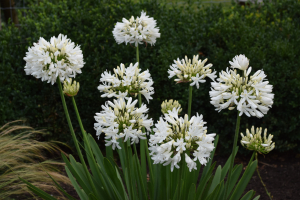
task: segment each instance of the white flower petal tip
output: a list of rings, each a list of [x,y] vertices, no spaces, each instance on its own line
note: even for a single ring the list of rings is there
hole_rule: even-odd
[[[203,121],[203,116],[198,114],[195,116],[193,116],[189,121],[187,115],[183,117],[178,117],[178,108],[173,108],[173,110],[166,113],[160,119],[155,125],[154,134],[150,135],[149,144],[150,155],[151,155],[155,165],[159,163],[165,166],[170,164],[171,170],[173,172],[174,167],[179,168],[179,161],[186,162],[188,167],[190,171],[197,169],[196,161],[198,160],[203,166],[207,163],[210,157],[210,153],[214,148],[213,140],[214,141],[215,134],[207,134],[207,127],[205,126],[206,122]],[[185,160],[180,159],[185,154]],[[190,152],[190,156],[187,155],[186,152]]]
[[[135,44],[135,46],[138,46],[138,44],[142,44],[144,42],[153,45],[156,43],[156,39],[161,37],[160,36],[159,29],[156,25],[156,20],[155,20],[151,17],[147,16],[145,12],[143,10],[140,17],[134,18],[133,16],[128,20],[124,18],[123,18],[122,22],[117,22],[112,32],[115,39],[118,44],[125,43]]]
[[[196,85],[197,89],[199,89],[199,83],[203,83],[206,82],[205,77],[209,77],[213,82],[216,77],[216,71],[212,72],[211,68],[213,64],[209,64],[205,66],[204,66],[207,61],[207,59],[203,60],[204,61],[198,60],[199,55],[195,56],[194,54],[192,61],[186,57],[184,58],[186,59],[178,60],[180,59],[174,60],[174,64],[171,65],[169,70],[168,71],[169,75],[168,78],[171,78],[175,76],[178,77],[174,80],[178,83],[189,82],[193,82],[189,85],[192,86]]]
[[[59,33],[58,37],[52,37],[49,42],[41,37],[38,42],[31,47],[29,47],[24,58],[26,62],[25,69],[26,75],[32,75],[37,78],[52,84],[53,85],[56,81],[59,76],[61,83],[70,78],[75,78],[76,74],[81,74],[81,69],[84,65],[83,56],[82,52],[79,46],[77,46],[69,39],[65,36]]]

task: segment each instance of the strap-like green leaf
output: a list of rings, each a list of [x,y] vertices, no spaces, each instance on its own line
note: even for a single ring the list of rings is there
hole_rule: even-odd
[[[215,188],[209,195],[206,199],[211,200],[217,200],[220,195],[220,190],[223,184],[223,180],[220,184],[218,184]]]
[[[89,194],[93,192],[90,189],[81,178],[77,171],[74,168],[64,154],[61,154],[63,159],[66,164],[66,167],[75,178],[79,185],[82,187],[86,194]],[[70,176],[69,177],[71,180]],[[74,184],[73,185],[74,187]]]
[[[26,185],[27,183],[27,188],[37,195],[46,200],[58,200],[47,193],[33,185],[27,181],[19,177],[19,179],[25,183]]]
[[[240,200],[251,200],[255,193],[255,191],[251,190],[247,192]]]
[[[213,170],[216,164],[216,162],[214,162],[205,176],[201,176],[201,178],[199,184],[197,188],[197,193],[196,198],[197,196],[198,200],[200,200],[203,192],[206,186],[206,185],[210,178]]]
[[[225,177],[229,169],[231,160],[232,154],[230,156],[223,167],[222,170],[221,180],[223,180]],[[238,146],[237,146],[235,151],[235,155],[234,155],[235,157],[238,151]]]
[[[74,177],[71,172],[67,166],[65,166],[66,171],[69,178],[76,191],[79,196],[81,200],[88,200],[88,197],[84,190],[80,188],[80,187]]]
[[[230,184],[228,186],[227,197],[227,199],[229,195],[233,189],[236,184],[237,181],[241,173],[243,168],[242,164],[234,166],[232,175],[230,181],[230,183],[226,182],[226,184]]]
[[[196,196],[196,185],[193,183],[190,188],[189,190],[188,199],[189,200],[195,200]]]
[[[259,196],[256,197],[252,200],[258,200],[260,198],[260,194]]]
[[[120,181],[116,172],[115,169],[107,158],[104,158],[104,163],[105,171],[107,172],[107,176],[104,177],[107,178],[110,184],[110,185],[113,189],[115,194],[116,194],[117,198],[121,200],[125,199],[125,197],[120,194],[121,191],[123,195],[125,194],[123,190],[122,183]]]
[[[231,200],[239,199],[243,193],[253,174],[257,166],[257,160],[256,160],[252,162],[250,166],[248,164],[247,168],[244,173],[242,177],[238,183],[233,193],[233,194],[230,199]]]
[[[214,176],[211,186],[209,190],[208,194],[211,194],[217,186],[217,184],[218,186],[221,180],[221,173],[222,169],[221,171],[221,166],[219,165]]]
[[[58,189],[62,192],[63,192],[63,194],[67,196],[68,199],[73,200],[77,200],[75,198],[70,195],[56,182],[51,175],[46,172],[48,175],[52,180],[55,184]]]

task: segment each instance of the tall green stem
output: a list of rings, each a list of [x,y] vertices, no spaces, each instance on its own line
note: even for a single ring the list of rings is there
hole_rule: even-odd
[[[192,88],[193,90],[192,86],[189,86],[189,95],[188,110],[188,117],[190,120],[191,116],[191,112],[192,98]]]
[[[91,149],[90,144],[88,140],[86,131],[84,129],[81,119],[76,103],[74,96],[71,97],[72,101],[77,118],[83,137],[85,145],[86,143],[88,154],[87,156],[90,156],[91,160],[92,158],[93,163],[96,163],[96,161],[93,155],[93,153]],[[98,166],[96,169],[98,174],[101,174],[101,171],[100,173]],[[99,176],[101,177],[101,181],[104,183],[104,181],[102,177],[103,176]],[[107,187],[105,183],[104,186],[107,190]],[[94,184],[92,184],[92,188],[93,187],[95,188]]]
[[[269,193],[266,186],[263,181],[261,177],[258,169],[258,165],[257,164],[256,170],[259,177],[263,186],[264,186],[265,190],[267,195],[269,196],[270,200],[272,200],[271,194]],[[258,155],[256,151],[255,156],[255,158],[257,161],[258,164],[258,160],[257,155]]]
[[[147,140],[140,140],[140,150],[141,166],[141,170],[144,183],[145,185],[147,180],[146,165],[146,159],[145,155],[147,146]],[[138,63],[138,68],[140,67],[139,56],[139,49],[137,45],[136,50],[136,59]],[[139,93],[138,96],[139,107],[141,107],[142,104],[141,93]],[[142,131],[145,132],[145,128],[143,127]]]
[[[64,93],[63,95],[62,86],[59,78],[58,76],[57,81],[61,98],[64,110],[67,120],[72,137],[81,162],[84,168],[85,173],[90,183],[91,186],[92,184],[92,189],[95,194],[97,194],[96,189],[93,183],[89,172],[88,171],[86,164],[80,149],[75,133],[73,128],[72,125],[68,111],[67,106],[65,100]]]
[[[225,199],[226,199],[228,190],[228,186],[230,183],[234,161],[235,155],[235,150],[237,146],[238,132],[239,134],[240,122],[241,116],[239,116],[239,110],[237,113],[237,118],[235,134],[234,139],[232,151],[231,157],[230,166],[227,179],[225,194]]]

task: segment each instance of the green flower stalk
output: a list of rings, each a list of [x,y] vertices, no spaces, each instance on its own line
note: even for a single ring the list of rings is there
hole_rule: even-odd
[[[258,128],[256,128],[256,132],[254,126],[252,126],[251,131],[251,133],[247,128],[246,131],[246,135],[245,137],[243,133],[241,133],[242,138],[241,142],[242,146],[249,150],[254,151],[255,151],[255,158],[257,161],[258,163],[258,155],[257,153],[263,154],[267,154],[275,148],[275,142],[272,142],[273,135],[270,134],[267,138],[267,129],[265,129],[263,139],[261,135],[262,131],[262,127]],[[268,192],[267,188],[263,181],[261,177],[257,166],[256,170],[259,177],[263,186],[264,186],[266,193],[269,197],[272,200],[272,197],[270,192]]]

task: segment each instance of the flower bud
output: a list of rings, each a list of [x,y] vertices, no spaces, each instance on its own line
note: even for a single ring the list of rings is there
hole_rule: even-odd
[[[256,128],[256,131],[253,125],[250,132],[247,128],[245,137],[243,133],[241,133],[242,138],[241,143],[244,147],[250,150],[256,151],[259,153],[267,154],[268,153],[275,148],[275,143],[272,142],[273,135],[270,134],[267,138],[267,129],[265,129],[263,138],[261,137],[262,129],[263,128]]]
[[[80,85],[79,84],[79,83],[74,80],[73,84],[72,81],[72,79],[68,79],[68,81],[65,80],[64,83],[63,90],[64,94],[66,94],[68,96],[76,96],[79,90]]]

